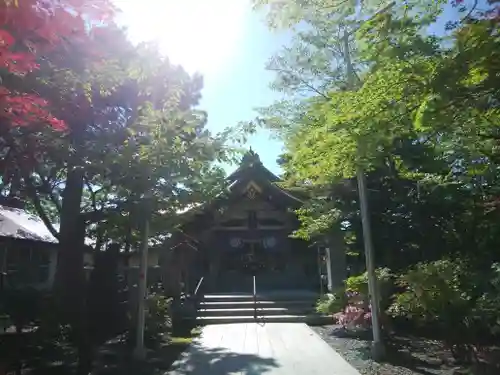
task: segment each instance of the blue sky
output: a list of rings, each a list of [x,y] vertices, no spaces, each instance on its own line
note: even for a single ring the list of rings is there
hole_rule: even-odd
[[[203,73],[205,85],[202,94],[201,108],[208,111],[208,128],[214,132],[218,132],[229,126],[255,118],[254,108],[271,104],[281,96],[269,88],[269,84],[273,77],[265,68],[265,64],[269,57],[290,41],[291,34],[286,32],[279,33],[269,31],[263,20],[263,15],[252,11],[248,0],[141,0],[114,0],[123,11],[121,18],[122,22],[129,27],[129,34],[134,41],[156,40],[165,54],[191,72]],[[276,160],[282,149],[282,145],[279,141],[271,139],[270,132],[260,129],[257,134],[250,138],[247,147],[251,146],[260,156],[264,164],[275,173],[280,173]],[[456,17],[458,11],[450,8],[445,13],[440,26],[433,28],[435,32],[444,25],[444,21]],[[225,168],[229,173],[235,166],[229,166]]]
[[[209,120],[208,124],[211,129],[220,130],[226,126],[232,125],[244,120],[252,120],[255,116],[254,108],[271,104],[281,96],[269,89],[269,83],[273,79],[273,75],[265,70],[265,63],[270,56],[290,41],[290,33],[277,34],[268,30],[267,26],[262,21],[262,15],[254,12],[248,12],[245,16],[245,27],[241,37],[232,57],[231,62],[224,72],[217,74],[207,74],[203,94],[202,107],[208,110]],[[260,156],[264,164],[273,172],[279,174],[281,170],[276,163],[277,156],[281,153],[282,143],[276,140],[272,140],[268,131],[260,130],[257,135],[251,138],[248,145],[252,147]],[[432,29],[437,30],[448,20],[457,15],[456,9],[449,8],[443,16],[439,26]]]
[[[269,31],[263,20],[263,15],[253,12],[249,0],[141,0],[114,0],[123,11],[121,20],[129,29],[129,34],[134,41],[157,40],[163,52],[169,56],[175,63],[180,63],[190,72],[200,72],[204,77],[204,86],[200,107],[208,112],[208,128],[214,132],[219,132],[242,121],[253,120],[256,115],[254,108],[272,104],[280,96],[268,88],[273,75],[265,70],[265,64],[269,57],[290,39],[290,34],[285,32],[279,33]],[[276,140],[272,140],[269,131],[260,130],[250,138],[246,147],[252,147],[260,156],[264,164],[275,173],[281,172],[275,161],[282,150],[282,144]],[[236,166],[226,166],[227,173],[232,171]]]
[[[237,47],[234,52],[230,64],[220,73],[205,76],[205,87],[201,104],[203,108],[208,110],[208,125],[210,129],[217,131],[245,120],[252,120],[255,116],[254,108],[271,104],[281,97],[277,93],[269,89],[269,82],[273,79],[273,75],[265,70],[265,64],[269,57],[281,47],[287,40],[287,35],[277,35],[269,31],[256,13],[249,12],[245,18],[246,26]],[[251,137],[247,146],[251,146],[259,155],[264,164],[273,172],[279,173],[279,168],[276,163],[276,159],[281,152],[282,144],[276,140],[272,140],[269,131],[259,130],[257,134]]]

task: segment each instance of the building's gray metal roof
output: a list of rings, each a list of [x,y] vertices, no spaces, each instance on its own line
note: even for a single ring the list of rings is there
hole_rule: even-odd
[[[33,215],[22,209],[0,205],[0,237],[7,237],[32,240],[53,243],[58,243],[58,240],[53,236],[39,217]]]

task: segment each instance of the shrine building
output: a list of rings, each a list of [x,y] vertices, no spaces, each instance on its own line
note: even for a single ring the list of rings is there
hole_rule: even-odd
[[[206,290],[215,293],[252,293],[255,280],[258,291],[309,290],[319,292],[321,288],[335,289],[346,278],[344,250],[338,241],[329,241],[329,248],[289,237],[299,224],[294,211],[303,204],[300,195],[280,186],[281,180],[264,166],[256,153],[250,150],[242,159],[239,167],[227,177],[225,193],[209,204],[201,205],[182,214],[182,223],[173,236],[170,249],[165,254],[162,261],[164,265],[164,284],[174,289],[192,290],[197,281],[203,276]],[[181,290],[171,290],[173,295]]]

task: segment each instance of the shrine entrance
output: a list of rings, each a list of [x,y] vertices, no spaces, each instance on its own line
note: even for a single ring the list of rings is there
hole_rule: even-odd
[[[273,289],[276,285],[275,280],[288,278],[285,274],[287,259],[281,252],[271,251],[263,246],[261,241],[247,241],[239,249],[233,249],[223,252],[220,265],[219,274],[219,284],[221,291],[234,292],[253,293],[253,276],[257,277],[256,278],[259,290]]]
[[[264,250],[258,242],[248,242],[240,249],[229,251],[225,254],[225,259],[222,260],[222,269],[223,269],[229,272],[236,272],[240,274],[246,274],[253,275],[253,274],[265,272],[267,265]]]
[[[248,242],[243,244],[240,248],[224,251],[221,258],[219,274],[219,289],[222,291],[244,293],[253,293],[253,276],[266,270],[266,265],[262,256],[262,252],[259,248],[258,243],[254,242]]]
[[[198,263],[204,265],[197,270],[195,279],[203,281],[204,290],[211,293],[253,294],[253,279],[255,275],[257,294],[262,292],[319,289],[318,260],[317,252],[312,250],[307,242],[290,238],[290,234],[298,228],[299,221],[293,211],[303,205],[303,199],[290,190],[283,187],[280,178],[267,169],[260,160],[259,156],[250,150],[242,159],[239,167],[227,177],[224,192],[214,200],[192,208],[186,212],[172,242],[192,244],[197,250]]]

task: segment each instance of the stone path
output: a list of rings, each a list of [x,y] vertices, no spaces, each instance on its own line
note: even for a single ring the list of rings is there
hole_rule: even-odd
[[[260,374],[277,375],[359,375],[358,371],[351,366],[325,342],[305,324],[299,323],[241,323],[235,324],[212,325],[204,327],[201,335],[173,366],[167,374],[174,375],[256,375]]]

